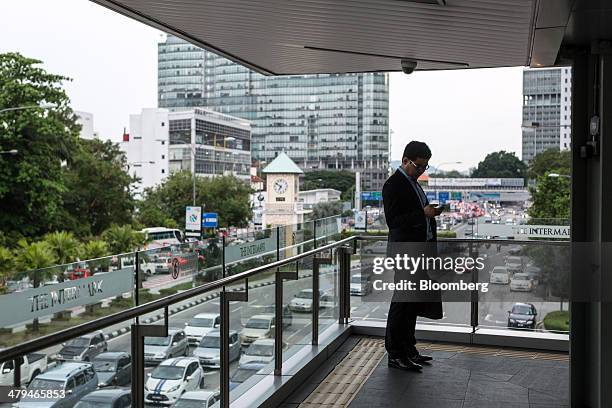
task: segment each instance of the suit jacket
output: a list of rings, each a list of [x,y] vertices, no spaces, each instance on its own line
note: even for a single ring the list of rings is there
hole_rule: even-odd
[[[394,174],[388,178],[383,187],[382,193],[386,222],[389,229],[389,242],[425,242],[427,237],[427,226],[431,229],[434,242],[437,238],[436,233],[436,222],[434,218],[428,219],[426,218],[419,198],[410,183],[400,171],[396,170]]]
[[[386,222],[389,229],[387,252],[387,256],[393,257],[397,254],[409,252],[414,256],[418,256],[422,253],[428,256],[437,256],[436,243],[437,238],[436,231],[436,222],[434,218],[426,218],[418,195],[408,180],[400,171],[396,170],[394,174],[388,178],[383,187],[382,195]],[[443,315],[442,310],[441,295],[440,291],[430,291],[424,292],[417,291],[413,292],[394,292],[394,301],[410,303],[410,308],[416,315],[432,319],[441,319]],[[405,271],[395,271],[395,282],[404,279],[418,282],[422,279],[431,279],[426,270],[419,270],[414,274],[410,274]],[[431,230],[433,237],[427,244],[427,227]]]

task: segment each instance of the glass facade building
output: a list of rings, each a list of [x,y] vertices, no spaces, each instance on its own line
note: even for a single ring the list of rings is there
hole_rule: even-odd
[[[251,152],[253,161],[269,163],[283,150],[305,171],[320,169],[338,169],[359,170],[369,175],[363,189],[379,189],[387,176],[389,148],[388,115],[388,74],[384,73],[266,76],[257,73],[218,55],[198,48],[180,39],[169,35],[159,46],[158,105],[174,111],[196,106],[204,106],[212,110],[248,120],[252,125]]]
[[[528,69],[523,70],[523,116],[522,143],[522,160],[529,163],[535,155],[549,149],[556,149],[565,150],[570,148],[571,124],[571,67],[566,67],[552,68]]]
[[[250,168],[251,164],[250,143],[251,133],[249,124],[243,120],[226,115],[200,108],[190,108],[190,109],[169,113],[168,130],[169,152],[169,161],[168,166],[170,171],[183,170],[194,171],[199,176],[233,175],[250,183]],[[195,156],[195,170],[192,161]]]

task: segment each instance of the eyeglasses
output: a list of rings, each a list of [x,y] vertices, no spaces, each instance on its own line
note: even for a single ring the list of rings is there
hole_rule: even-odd
[[[424,166],[419,165],[415,163],[411,160],[409,160],[409,163],[413,166],[418,170],[424,170],[422,171],[429,169],[430,166],[428,164]]]

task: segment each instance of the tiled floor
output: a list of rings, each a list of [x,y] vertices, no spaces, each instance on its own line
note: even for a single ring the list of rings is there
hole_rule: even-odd
[[[569,406],[569,367],[566,355],[517,351],[512,353],[500,348],[468,347],[458,347],[456,351],[452,351],[452,346],[443,347],[447,351],[436,351],[436,345],[432,345],[428,351],[421,352],[433,355],[435,361],[429,366],[425,366],[421,373],[400,371],[388,368],[385,356],[349,406],[355,408],[376,406],[381,408],[407,406],[422,408],[432,407],[487,408],[557,408]]]
[[[567,355],[497,348],[476,347],[435,344],[420,344],[422,353],[434,356],[433,364],[425,367],[421,373],[388,369],[385,355],[350,403],[350,408],[374,407],[379,408],[393,407],[440,408],[450,407],[457,408],[560,408],[569,406],[569,368]],[[347,348],[355,344],[358,338],[353,337],[339,350],[334,362],[330,361],[322,371],[318,372],[300,389],[286,401],[285,407],[297,407],[333,369]],[[341,406],[345,404],[319,406]]]

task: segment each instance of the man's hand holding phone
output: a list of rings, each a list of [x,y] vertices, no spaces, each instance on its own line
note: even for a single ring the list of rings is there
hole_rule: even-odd
[[[436,216],[440,215],[444,209],[444,206],[429,204],[424,207],[424,212],[426,217],[429,218],[433,218]]]

